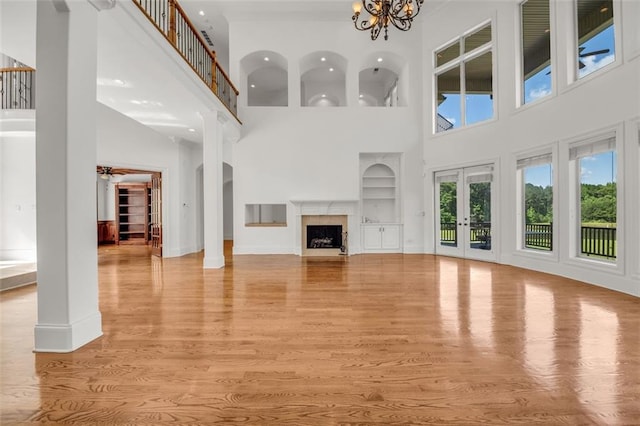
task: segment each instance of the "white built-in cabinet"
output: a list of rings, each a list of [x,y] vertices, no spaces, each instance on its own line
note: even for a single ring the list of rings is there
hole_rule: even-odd
[[[400,153],[360,153],[361,207],[362,218],[361,229],[362,245],[364,252],[384,252],[389,253],[402,252],[402,228],[400,206],[400,177],[401,157]]]

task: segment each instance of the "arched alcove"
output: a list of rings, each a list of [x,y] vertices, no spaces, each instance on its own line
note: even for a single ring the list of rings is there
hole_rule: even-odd
[[[346,72],[347,60],[342,56],[334,52],[322,51],[310,53],[301,59],[300,64],[300,76],[301,106],[314,106],[318,107],[337,106],[346,106]]]
[[[405,59],[394,53],[388,52],[375,52],[365,57],[361,64],[359,75],[359,106],[386,106],[391,107],[408,105],[408,71]]]
[[[247,98],[247,106],[288,106],[288,63],[285,57],[273,51],[258,51],[247,55],[240,61],[241,72],[244,80],[246,81],[245,91]]]

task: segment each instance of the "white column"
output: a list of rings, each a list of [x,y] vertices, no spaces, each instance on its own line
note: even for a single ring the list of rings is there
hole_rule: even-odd
[[[42,352],[70,352],[102,335],[101,316],[98,307],[96,212],[96,85],[97,11],[86,1],[65,2],[37,1],[37,28],[36,165],[38,304],[38,318],[35,327],[35,350]]]
[[[209,112],[202,114],[203,128],[203,184],[204,218],[204,254],[203,269],[215,269],[224,267],[225,263],[224,252],[223,196],[223,127],[218,112]]]

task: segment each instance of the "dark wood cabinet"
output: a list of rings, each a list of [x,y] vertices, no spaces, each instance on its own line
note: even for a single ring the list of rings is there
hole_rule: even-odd
[[[98,221],[97,226],[97,234],[98,244],[114,244],[116,241],[116,225],[115,221]]]
[[[147,244],[150,240],[150,186],[146,183],[121,183],[116,185],[116,224],[117,228],[116,237],[117,244]]]

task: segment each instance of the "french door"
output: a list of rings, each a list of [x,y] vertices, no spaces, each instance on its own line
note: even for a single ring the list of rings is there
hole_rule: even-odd
[[[469,258],[482,260],[495,261],[495,241],[492,240],[493,230],[492,213],[495,209],[495,200],[493,188],[493,165],[487,165],[435,172],[435,194],[436,220],[435,245],[437,254]]]
[[[162,181],[160,173],[155,173],[152,175],[151,186],[151,191],[150,196],[151,200],[150,205],[151,205],[150,212],[150,231],[151,237],[152,255],[162,257]]]

